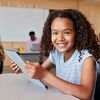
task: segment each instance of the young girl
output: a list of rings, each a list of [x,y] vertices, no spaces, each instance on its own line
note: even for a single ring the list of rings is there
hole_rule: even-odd
[[[91,25],[84,15],[80,12],[76,10],[72,9],[68,9],[66,10],[60,10],[50,13],[44,25],[42,38],[41,45],[42,51],[46,51],[45,52],[47,55],[49,52],[49,57],[45,60],[43,64],[41,65],[38,63],[34,63],[27,62],[25,65],[27,72],[27,73],[30,77],[42,80],[47,83],[56,88],[62,92],[66,94],[69,94],[79,98],[82,100],[90,100],[92,95],[95,82],[96,70],[96,61],[100,56],[100,49],[98,44],[97,43],[98,41],[93,28],[92,29]],[[11,66],[13,71],[17,73],[21,70],[19,68],[14,62]],[[54,75],[47,70],[52,69],[54,64],[56,68],[56,75]]]

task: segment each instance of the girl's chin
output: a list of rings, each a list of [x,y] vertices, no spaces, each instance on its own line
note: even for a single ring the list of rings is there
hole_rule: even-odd
[[[58,49],[59,52],[65,53],[67,50],[63,49]]]

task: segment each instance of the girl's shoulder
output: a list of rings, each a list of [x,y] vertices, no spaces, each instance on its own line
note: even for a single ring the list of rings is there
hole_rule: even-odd
[[[90,53],[89,52],[88,50],[81,50],[81,52],[80,52],[82,56],[82,58],[86,58],[92,56],[94,56]]]
[[[54,59],[58,58],[64,55],[57,50],[55,49],[51,51],[49,55],[49,58]]]
[[[59,56],[63,54],[63,53],[60,52],[56,49],[53,50],[49,53],[54,56]]]
[[[80,50],[82,51],[76,50],[77,52],[76,58],[78,62],[82,64],[87,58],[92,56],[94,56],[87,51],[89,50]]]
[[[94,60],[96,64],[96,70],[98,70],[99,69],[100,71],[100,65],[95,59],[93,55],[92,54],[87,51],[89,50],[83,50],[81,51],[82,55],[82,64],[84,61],[85,60],[89,57],[93,57]]]
[[[93,55],[89,53],[88,50],[80,50],[80,52],[77,48],[71,57],[70,60],[70,61],[74,63],[76,63],[76,62],[81,64],[85,61],[84,60],[91,56]]]

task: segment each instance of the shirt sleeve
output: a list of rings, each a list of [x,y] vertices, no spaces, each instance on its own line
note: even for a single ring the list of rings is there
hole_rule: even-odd
[[[95,59],[92,54],[91,54],[86,50],[82,52],[82,64],[83,64],[85,60],[89,57],[93,57],[96,63],[95,67],[97,72],[99,67],[100,66]]]
[[[55,64],[56,54],[56,52],[55,51],[51,51],[49,55],[49,58],[52,63]]]
[[[94,56],[87,51],[88,50],[83,50],[82,53],[82,63],[84,63],[84,62],[87,58],[92,56],[92,57]]]

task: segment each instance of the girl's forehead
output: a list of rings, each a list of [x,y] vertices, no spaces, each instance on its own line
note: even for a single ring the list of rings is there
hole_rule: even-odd
[[[63,17],[57,17],[53,19],[53,21],[58,20],[70,20],[73,21],[71,19],[66,17],[67,18]]]
[[[62,18],[58,17],[54,19],[51,24],[51,28],[65,28],[63,27],[67,28],[67,27],[71,29],[75,28],[74,27],[74,25],[72,24],[74,24],[72,20],[68,18]]]

